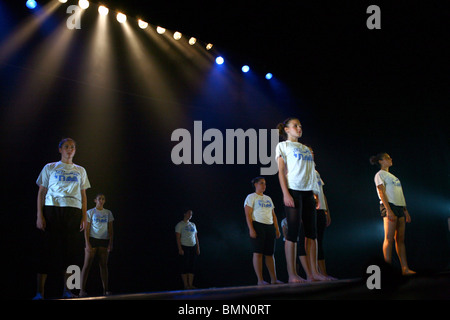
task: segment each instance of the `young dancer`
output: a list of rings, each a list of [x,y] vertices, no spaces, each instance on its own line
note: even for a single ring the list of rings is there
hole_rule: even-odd
[[[112,251],[113,243],[113,224],[114,218],[111,211],[104,208],[105,200],[106,202],[105,195],[100,193],[96,197],[94,201],[96,204],[95,208],[90,209],[87,213],[87,226],[85,230],[85,256],[84,265],[81,274],[81,284],[80,297],[87,296],[86,289],[86,283],[92,263],[96,255],[98,255],[99,261],[100,272],[103,288],[103,295],[110,295],[108,283],[108,268],[107,266],[109,253]]]
[[[403,275],[411,275],[416,273],[408,268],[405,244],[404,240],[405,236],[405,224],[411,222],[411,218],[407,209],[402,187],[399,179],[388,171],[393,164],[392,158],[386,153],[380,153],[370,158],[370,163],[379,167],[380,169],[376,174],[374,179],[380,201],[380,211],[383,218],[385,234],[383,245],[383,253],[385,262],[391,264],[392,262],[392,247],[395,240],[396,249],[400,262]]]
[[[289,282],[302,282],[305,280],[298,276],[295,266],[296,256],[295,248],[302,221],[306,240],[306,256],[311,269],[312,276],[311,280],[326,280],[326,278],[317,271],[317,243],[316,210],[319,206],[317,195],[320,192],[315,171],[315,166],[311,152],[305,145],[301,144],[298,140],[302,135],[302,127],[300,121],[296,118],[289,118],[277,126],[280,136],[284,137],[285,141],[278,143],[276,150],[276,157],[278,165],[280,185],[283,193],[283,198],[288,226],[288,232],[285,246],[287,266],[289,277]]]
[[[196,256],[200,254],[200,249],[196,225],[192,222],[190,220],[193,214],[193,210],[189,210],[184,213],[184,219],[178,223],[175,228],[176,239],[179,255],[181,258],[181,277],[184,285],[184,289],[196,289],[193,285],[194,275],[194,271]]]
[[[319,272],[323,275],[329,280],[337,280],[337,279],[327,274],[326,267],[323,245],[324,234],[326,229],[331,223],[331,218],[326,196],[323,189],[324,183],[318,171],[316,170],[317,179],[319,186],[319,192],[318,196],[320,204],[319,208],[317,211],[317,264]],[[310,146],[309,148],[314,160],[314,152]]]
[[[265,259],[265,263],[270,275],[271,280],[271,284],[282,283],[277,280],[274,256],[275,243],[275,239],[280,237],[280,233],[276,216],[274,210],[274,206],[270,197],[264,194],[266,187],[266,180],[262,177],[257,177],[252,180],[252,184],[255,188],[255,192],[247,196],[244,202],[244,207],[247,224],[253,248],[253,265],[257,278],[257,285],[264,285],[269,284],[263,278],[263,255]]]
[[[73,158],[76,152],[76,142],[70,138],[65,138],[59,144],[60,161],[45,165],[36,181],[39,187],[37,199],[37,218],[36,225],[39,230],[43,231],[43,247],[38,268],[37,283],[37,295],[32,299],[39,300],[44,299],[44,291],[47,274],[51,271],[61,272],[65,274],[63,298],[70,298],[75,296],[68,290],[66,280],[68,276],[66,272],[68,265],[78,265],[77,253],[82,252],[82,236],[80,232],[84,230],[86,225],[86,190],[90,185],[85,169],[73,163]]]

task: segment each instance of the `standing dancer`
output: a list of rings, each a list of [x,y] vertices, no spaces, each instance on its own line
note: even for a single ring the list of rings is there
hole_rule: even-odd
[[[370,158],[371,165],[377,165],[380,169],[376,174],[374,179],[380,201],[380,211],[384,221],[384,225],[385,235],[383,245],[383,253],[385,262],[391,264],[392,262],[392,247],[395,240],[396,249],[400,262],[403,275],[411,275],[416,273],[408,268],[406,254],[406,249],[404,240],[406,223],[411,222],[411,218],[407,209],[402,187],[399,179],[389,172],[389,168],[393,165],[392,158],[386,153],[380,153]]]
[[[39,187],[37,202],[37,218],[36,225],[39,230],[43,231],[43,246],[38,268],[37,283],[37,295],[32,299],[39,300],[44,299],[44,291],[47,274],[52,271],[65,273],[63,298],[70,298],[75,296],[68,290],[66,280],[68,276],[66,272],[68,266],[78,264],[77,254],[82,252],[82,236],[80,232],[84,230],[86,225],[86,209],[87,205],[86,192],[90,185],[85,169],[73,163],[73,158],[76,152],[76,142],[70,138],[65,138],[59,144],[60,161],[45,165],[36,181]]]
[[[299,234],[299,230],[302,222],[306,239],[306,250],[307,260],[311,269],[312,280],[318,281],[327,279],[317,271],[317,239],[316,210],[319,206],[317,195],[319,192],[319,188],[315,171],[315,166],[312,155],[308,147],[298,142],[298,140],[302,135],[302,127],[298,118],[289,118],[277,126],[280,135],[287,139],[276,146],[276,157],[278,165],[280,186],[282,190],[288,227],[288,233],[286,239],[285,249],[286,253],[287,269],[289,276],[289,282],[302,282],[305,280],[298,276],[296,269],[296,254],[295,245]]]
[[[255,192],[247,196],[244,203],[244,207],[247,224],[253,248],[253,266],[258,280],[257,285],[264,285],[269,284],[263,278],[263,255],[265,258],[265,263],[270,275],[271,280],[271,284],[282,283],[277,280],[274,256],[275,244],[275,239],[280,237],[280,233],[277,218],[274,211],[274,206],[270,197],[264,194],[266,187],[266,180],[262,177],[257,177],[252,180],[252,184],[255,188]]]
[[[331,218],[326,196],[323,189],[324,183],[318,171],[316,169],[316,173],[320,191],[318,195],[320,207],[317,211],[317,249],[318,268],[319,272],[323,275],[329,280],[337,280],[337,279],[328,275],[326,270],[325,255],[324,256],[323,242],[325,230],[331,223]],[[310,146],[309,148],[314,160],[314,152]]]
[[[86,283],[92,263],[96,255],[98,255],[99,261],[100,273],[103,289],[103,295],[110,295],[108,283],[108,265],[107,267],[109,253],[112,251],[113,243],[113,224],[114,218],[111,211],[103,207],[106,200],[104,194],[100,193],[95,198],[96,207],[87,211],[87,226],[85,230],[85,259],[83,268],[81,274],[81,286],[80,297],[84,297],[87,296],[86,289]]]
[[[176,239],[178,250],[179,255],[181,258],[181,277],[184,285],[184,289],[196,289],[193,285],[194,271],[196,256],[200,254],[200,250],[196,225],[190,221],[193,214],[193,210],[189,210],[184,213],[184,219],[178,223],[175,228]]]

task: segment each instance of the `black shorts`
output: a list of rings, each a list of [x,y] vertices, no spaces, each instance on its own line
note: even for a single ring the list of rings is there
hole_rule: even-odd
[[[74,265],[83,266],[83,232],[80,232],[80,226],[82,217],[82,213],[81,209],[69,207],[44,206],[43,213],[46,223],[45,231],[41,232],[42,238],[42,244],[40,250],[38,266],[37,272],[43,274],[65,271],[69,265]]]
[[[273,256],[275,249],[275,245],[276,233],[275,228],[273,224],[266,224],[260,223],[256,221],[253,221],[253,226],[257,235],[257,238],[251,238],[250,237],[254,253],[259,253],[268,256]]]
[[[92,248],[95,248],[99,247],[108,248],[109,244],[109,239],[98,239],[93,237],[89,237],[89,242]]]
[[[389,203],[389,205],[393,212],[396,217],[400,218],[405,216],[404,211],[404,207],[402,206],[397,206],[391,203]],[[381,203],[380,206],[380,211],[381,215],[383,218],[387,216],[387,211],[384,205],[384,204]]]
[[[179,261],[180,273],[183,274],[194,274],[195,272],[195,264],[197,256],[197,247],[196,245],[192,246],[183,246],[182,244],[182,249],[184,253],[184,255],[179,255]]]

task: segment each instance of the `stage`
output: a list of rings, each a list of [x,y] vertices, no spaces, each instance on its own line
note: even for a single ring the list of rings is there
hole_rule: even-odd
[[[109,296],[101,296],[72,299],[77,301],[82,300],[229,300],[346,300],[367,300],[371,299],[394,300],[398,299],[415,300],[450,300],[450,271],[431,275],[418,275],[407,277],[389,276],[382,284],[381,289],[367,289],[366,279],[360,278],[320,282],[312,282],[297,284],[284,284],[260,286],[243,286],[186,290],[136,293],[130,294],[117,294]]]

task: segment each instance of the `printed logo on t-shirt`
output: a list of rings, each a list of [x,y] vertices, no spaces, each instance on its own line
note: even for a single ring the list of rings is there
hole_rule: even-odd
[[[108,218],[107,216],[95,215],[94,214],[93,221],[96,223],[106,223],[108,222]]]
[[[78,180],[77,176],[81,175],[77,172],[67,172],[63,170],[56,170],[55,173],[55,177],[58,181],[69,182],[78,182]]]
[[[392,180],[392,182],[394,186],[401,187],[401,184],[399,179],[397,178],[396,178]]]
[[[271,201],[267,200],[264,200],[260,199],[262,200],[257,200],[257,205],[260,207],[264,208],[268,208],[272,207],[272,205]]]
[[[185,231],[190,232],[194,232],[195,230],[193,226],[194,225],[186,225],[186,227],[184,229]]]
[[[311,153],[308,149],[294,148],[293,153],[294,151],[294,157],[298,159],[298,160],[313,161],[313,158]]]

